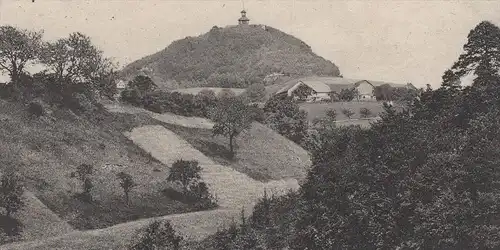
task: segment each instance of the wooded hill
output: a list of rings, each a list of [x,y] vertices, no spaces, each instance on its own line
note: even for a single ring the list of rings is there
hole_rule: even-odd
[[[331,76],[340,76],[339,68],[333,63],[315,54],[307,44],[296,38],[272,27],[261,25],[250,25],[246,26],[230,26],[222,28],[215,26],[207,33],[196,37],[188,37],[175,41],[163,50],[151,55],[147,56],[128,65],[121,71],[121,76],[127,80],[138,74],[143,73],[149,76],[159,85],[170,89],[181,87],[198,87],[202,86],[223,87],[245,87],[254,82],[262,82],[266,76],[276,73],[294,77],[314,75]]]

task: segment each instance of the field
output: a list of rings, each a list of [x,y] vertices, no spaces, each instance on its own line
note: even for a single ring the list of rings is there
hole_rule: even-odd
[[[177,134],[187,141],[194,147],[201,152],[210,157],[219,164],[231,167],[240,172],[247,174],[254,179],[262,181],[277,180],[285,178],[292,178],[303,179],[310,164],[309,156],[307,152],[299,146],[259,123],[253,123],[250,130],[242,132],[235,140],[235,145],[236,155],[234,159],[230,159],[229,155],[228,140],[221,136],[212,137],[211,122],[205,119],[200,118],[192,119],[189,124],[176,122],[171,118],[171,114],[155,115],[156,119],[165,122],[164,126]]]
[[[195,95],[197,94],[201,91],[205,89],[211,90],[217,95],[218,93],[224,89],[228,89],[235,93],[237,96],[242,94],[245,90],[246,89],[236,88],[224,88],[206,87],[198,87],[194,88],[190,88],[176,89],[172,91],[175,92],[190,94]]]
[[[326,116],[326,110],[331,109],[335,109],[337,113],[337,120],[348,120],[349,118],[342,114],[342,109],[348,109],[354,112],[352,119],[360,118],[360,114],[359,112],[361,108],[368,108],[372,112],[373,116],[377,116],[383,111],[383,107],[382,102],[361,102],[354,101],[350,102],[344,102],[322,103],[303,103],[299,104],[300,108],[308,112],[308,120],[311,121],[315,118],[320,117]]]
[[[193,207],[165,197],[160,191],[165,184],[169,168],[152,157],[125,137],[122,133],[142,124],[154,124],[155,120],[143,115],[117,114],[102,113],[96,122],[81,118],[65,111],[54,110],[50,118],[31,119],[23,107],[12,103],[0,101],[0,138],[2,142],[0,149],[2,155],[0,168],[13,167],[25,177],[27,188],[63,221],[68,223],[76,229],[101,228],[136,219],[193,211]],[[92,193],[95,201],[90,205],[75,198],[75,194],[81,192],[80,183],[70,176],[76,167],[85,163],[94,166],[93,182],[94,186]],[[124,171],[132,175],[138,186],[131,191],[131,201],[129,205],[125,204],[122,191],[116,176],[119,171]],[[31,208],[24,216],[24,224],[29,225],[38,224],[37,220],[41,211]],[[48,223],[46,235],[51,234]],[[36,236],[37,232],[31,233]]]

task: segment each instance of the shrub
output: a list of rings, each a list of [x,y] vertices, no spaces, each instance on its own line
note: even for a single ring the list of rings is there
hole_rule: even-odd
[[[345,109],[342,109],[342,113],[347,117],[349,118],[347,119],[351,119],[354,114],[354,112],[347,108],[343,108]]]
[[[37,102],[30,102],[27,109],[28,113],[34,116],[39,117],[44,115],[45,113],[44,107],[43,107],[41,103]]]
[[[145,250],[168,249],[179,250],[183,239],[183,237],[177,234],[169,221],[161,222],[157,220],[153,220],[149,225],[142,229],[138,232],[136,242],[132,243],[129,249],[134,250]]]
[[[334,121],[335,121],[337,117],[337,113],[335,109],[332,109],[330,108],[326,110],[326,116],[330,119]]]
[[[363,118],[367,118],[372,116],[372,113],[370,109],[366,108],[361,108],[359,114],[360,112],[360,117]]]

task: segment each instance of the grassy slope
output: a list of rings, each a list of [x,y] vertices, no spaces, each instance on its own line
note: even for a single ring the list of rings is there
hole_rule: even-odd
[[[129,78],[139,73],[142,69],[147,69],[147,74],[156,82],[160,84],[168,84],[170,88],[180,88],[170,80],[180,81],[205,80],[215,73],[219,74],[227,73],[236,74],[240,77],[261,83],[265,76],[274,72],[283,72],[294,76],[307,75],[327,75],[332,76],[339,75],[339,70],[333,63],[322,58],[313,53],[310,47],[302,41],[292,36],[271,27],[264,29],[259,25],[251,25],[247,27],[233,26],[212,29],[208,33],[195,37],[189,37],[175,41],[163,50],[131,63],[124,68],[121,72],[122,77]]]
[[[189,211],[193,210],[186,205],[169,199],[154,190],[160,190],[168,173],[168,167],[153,159],[142,150],[129,141],[122,133],[138,125],[156,122],[145,115],[107,114],[101,115],[102,121],[94,123],[75,117],[68,113],[56,111],[52,116],[56,119],[30,119],[25,111],[19,105],[1,101],[0,106],[0,139],[1,167],[13,166],[26,177],[28,187],[39,199],[64,220],[78,228],[106,227],[121,222],[147,217]],[[78,183],[69,175],[82,163],[92,164],[95,168],[93,195],[96,201],[94,206],[87,205],[72,197],[74,194],[81,191]],[[125,171],[131,174],[139,186],[131,192],[131,206],[125,206],[121,189],[115,176],[118,171]],[[107,164],[122,164],[124,167],[103,167]],[[39,212],[33,210],[33,217]]]
[[[263,181],[276,180],[287,178],[292,178],[303,179],[310,164],[308,153],[297,145],[259,123],[253,123],[252,128],[248,131],[244,132],[236,138],[236,159],[230,160],[228,156],[228,140],[222,136],[213,137],[211,129],[193,128],[189,128],[177,125],[169,124],[164,124],[164,126],[178,134],[201,152],[210,157],[216,162],[222,165],[231,167],[240,172],[245,173],[254,179]]]

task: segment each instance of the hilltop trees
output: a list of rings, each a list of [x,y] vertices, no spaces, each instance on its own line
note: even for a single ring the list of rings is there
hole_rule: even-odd
[[[218,104],[212,109],[210,117],[211,119],[215,123],[212,131],[214,135],[223,135],[229,139],[229,144],[231,157],[235,156],[234,155],[234,139],[243,131],[251,127],[251,123],[253,118],[247,106],[240,98],[236,97],[229,97],[219,100]]]
[[[42,31],[31,31],[10,26],[0,26],[0,71],[7,72],[11,78],[12,83],[18,83],[19,77],[25,72],[26,66],[30,63],[37,62],[42,43]]]

